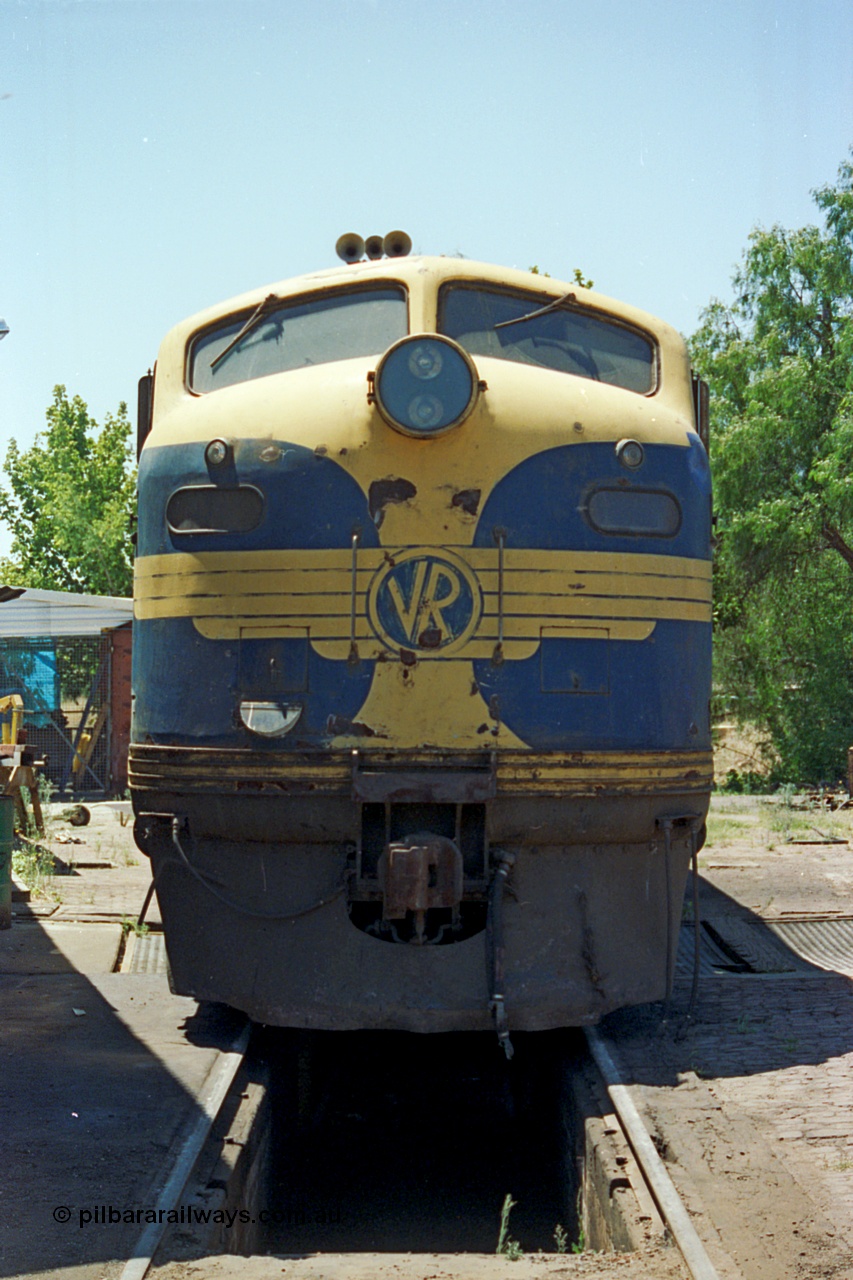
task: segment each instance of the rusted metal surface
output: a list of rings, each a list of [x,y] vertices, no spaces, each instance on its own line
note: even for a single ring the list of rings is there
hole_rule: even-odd
[[[496,780],[493,770],[481,771],[472,769],[463,771],[380,771],[374,772],[357,770],[353,771],[353,798],[359,802],[430,803],[480,803],[493,798],[496,792]]]
[[[404,919],[408,912],[423,913],[434,908],[452,908],[458,905],[463,895],[463,866],[461,853],[453,841],[429,832],[419,832],[387,845],[379,861],[379,880],[382,888],[384,916],[390,920]]]

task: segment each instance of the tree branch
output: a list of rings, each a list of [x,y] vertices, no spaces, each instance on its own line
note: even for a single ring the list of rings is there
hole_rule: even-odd
[[[824,521],[821,532],[828,548],[835,550],[842,556],[849,568],[853,571],[853,548],[843,537],[838,529]]]

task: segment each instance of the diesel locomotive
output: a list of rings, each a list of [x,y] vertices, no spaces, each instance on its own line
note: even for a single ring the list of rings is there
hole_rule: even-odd
[[[683,339],[665,323],[582,285],[461,259],[410,255],[405,235],[339,241],[341,265],[239,296],[175,326],[140,386],[138,543],[135,575],[134,724],[129,766],[138,846],[151,858],[175,991],[229,1004],[270,1025],[334,1029],[478,1030],[494,1025],[507,1049],[509,1032],[593,1023],[613,1008],[665,998],[672,982],[686,876],[701,840],[710,791],[711,507],[705,387],[694,378]]]

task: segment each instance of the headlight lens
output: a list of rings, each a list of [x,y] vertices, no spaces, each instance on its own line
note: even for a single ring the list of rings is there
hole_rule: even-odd
[[[301,716],[302,708],[301,704],[283,705],[274,702],[247,700],[242,700],[239,707],[241,721],[249,731],[261,737],[270,738],[282,737],[294,727]]]
[[[382,415],[390,425],[407,434],[421,437],[439,434],[459,424],[472,410],[479,391],[478,375],[469,356],[454,342],[434,334],[403,338],[388,350],[377,367],[374,386],[375,400]]]

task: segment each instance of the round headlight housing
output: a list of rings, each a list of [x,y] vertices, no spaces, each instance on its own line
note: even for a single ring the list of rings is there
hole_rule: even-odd
[[[634,471],[643,465],[645,455],[642,445],[634,439],[622,439],[616,445],[615,450],[617,458],[623,467]]]
[[[215,438],[209,442],[205,449],[204,456],[208,466],[214,468],[221,468],[233,458],[233,447],[229,441],[219,438]]]
[[[441,434],[458,425],[470,414],[478,397],[479,383],[477,372],[469,356],[459,345],[447,338],[432,334],[406,336],[388,349],[377,366],[372,393],[381,415],[392,427],[410,436],[425,438]]]

